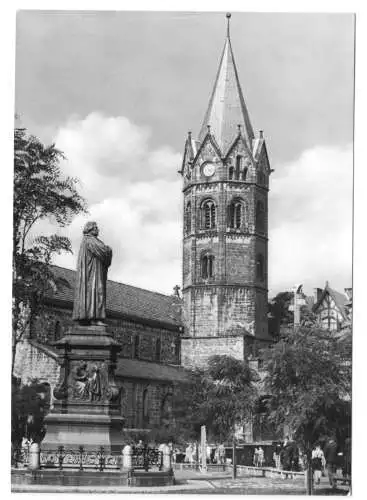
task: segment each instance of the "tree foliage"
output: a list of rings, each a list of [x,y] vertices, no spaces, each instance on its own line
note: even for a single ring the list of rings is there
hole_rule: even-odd
[[[206,424],[208,439],[224,441],[232,438],[234,433],[236,424],[241,424],[252,412],[257,395],[256,387],[254,383],[258,378],[257,374],[249,367],[246,361],[238,360],[229,356],[217,355],[210,358],[206,368],[193,371],[187,381],[178,385],[174,389],[172,397],[172,417],[165,430],[166,438],[177,442],[177,436],[182,442],[194,439],[199,439],[201,426]],[[161,427],[162,438],[164,431]]]
[[[19,447],[24,437],[33,442],[41,442],[45,434],[45,430],[44,419],[48,411],[50,402],[50,394],[49,387],[35,379],[28,385],[22,385],[13,378],[12,389],[12,427],[11,440],[14,445]]]
[[[346,336],[342,339],[330,333],[321,330],[305,328],[299,328],[294,334],[280,341],[266,352],[267,364],[267,373],[264,383],[267,392],[270,396],[268,403],[269,418],[280,430],[286,426],[292,430],[296,438],[308,449],[317,440],[327,435],[334,433],[343,440],[346,436],[340,435],[350,432],[351,369],[351,336]]]
[[[280,332],[281,327],[287,326],[293,324],[293,312],[290,311],[289,308],[292,302],[293,297],[293,293],[288,291],[278,293],[269,303],[268,306],[268,310],[271,319],[269,325],[271,332],[274,336],[278,337]]]
[[[61,227],[68,225],[76,214],[86,211],[85,201],[77,191],[77,179],[62,176],[60,163],[64,156],[54,145],[46,146],[37,138],[28,134],[25,128],[16,128],[14,135],[14,188],[13,211],[13,345],[12,371],[14,366],[16,347],[30,325],[32,318],[38,313],[47,289],[58,285],[50,267],[53,256],[63,251],[71,252],[71,243],[67,237],[56,234],[48,236],[34,234],[37,223],[46,219]]]

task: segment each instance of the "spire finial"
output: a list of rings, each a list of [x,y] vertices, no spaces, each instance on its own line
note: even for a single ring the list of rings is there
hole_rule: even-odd
[[[227,21],[227,38],[230,38],[230,23],[231,13],[227,13],[226,15]]]
[[[207,131],[210,135],[211,131],[211,127],[208,123],[207,127]]]

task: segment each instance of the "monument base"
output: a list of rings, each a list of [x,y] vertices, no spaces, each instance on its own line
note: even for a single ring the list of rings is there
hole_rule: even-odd
[[[51,413],[46,417],[47,433],[42,443],[42,450],[56,450],[61,446],[69,450],[76,450],[81,446],[87,451],[97,451],[102,446],[106,453],[113,452],[117,452],[121,453],[124,443],[122,431],[123,423],[123,418],[119,416],[83,414],[73,414]]]
[[[56,450],[61,446],[69,450],[78,450],[81,446],[87,451],[96,451],[103,446],[105,452],[120,452],[123,445],[123,436],[122,431],[124,419],[121,414],[121,390],[118,386],[114,376],[117,362],[117,355],[121,348],[104,325],[81,325],[76,323],[70,331],[60,340],[56,344],[62,364],[59,383],[53,393],[55,397],[54,406],[52,410],[45,420],[47,431],[41,446],[42,450]]]

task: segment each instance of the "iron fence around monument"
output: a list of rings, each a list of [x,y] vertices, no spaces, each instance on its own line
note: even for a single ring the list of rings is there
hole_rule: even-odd
[[[159,450],[155,448],[134,448],[132,455],[132,469],[142,469],[147,471],[152,469],[156,469],[161,470],[163,466],[163,453]]]
[[[15,468],[23,468],[28,466],[29,462],[29,446],[23,446],[21,447],[12,447],[11,460],[11,466]]]
[[[41,449],[40,454],[40,468],[56,468],[60,470],[68,469],[89,470],[103,471],[106,470],[117,470],[121,468],[122,460],[121,452],[105,452],[104,448],[100,447],[95,450],[86,450],[82,447],[80,447],[76,450],[72,449],[66,449],[61,446],[56,450],[47,450]]]
[[[94,450],[86,450],[82,447],[75,449],[68,449],[61,446],[56,450],[41,449],[39,455],[39,464],[41,469],[52,469],[63,470],[70,469],[82,471],[85,470],[103,471],[114,470],[120,470],[123,464],[123,456],[121,452],[106,452],[102,446]],[[154,470],[162,470],[163,464],[163,454],[159,449],[149,447],[141,449],[133,449],[131,456],[131,469]],[[11,464],[13,468],[28,468],[30,461],[30,450],[28,446],[26,447],[18,447],[12,449]]]

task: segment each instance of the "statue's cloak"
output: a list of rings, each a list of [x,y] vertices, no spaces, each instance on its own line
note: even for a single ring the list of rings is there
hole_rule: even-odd
[[[96,237],[90,234],[84,234],[78,254],[77,273],[74,301],[73,316],[73,320],[103,320],[106,316],[106,294],[107,272],[112,260],[112,250]]]

